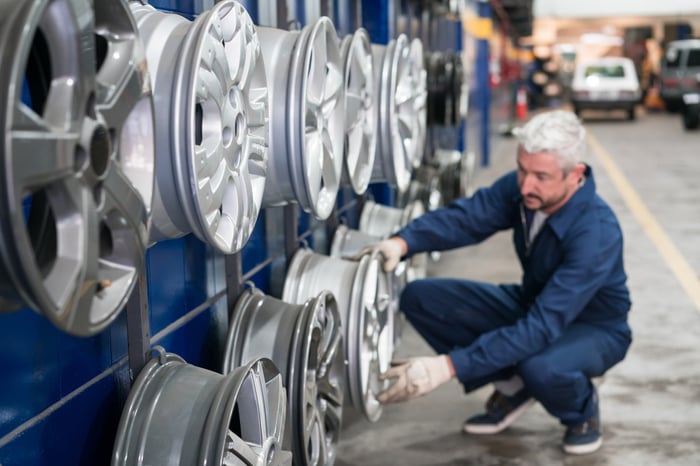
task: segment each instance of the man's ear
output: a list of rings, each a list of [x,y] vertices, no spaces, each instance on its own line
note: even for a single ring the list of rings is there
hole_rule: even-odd
[[[577,163],[573,169],[571,170],[570,175],[576,180],[581,180],[584,175],[586,169],[586,165],[583,163]]]

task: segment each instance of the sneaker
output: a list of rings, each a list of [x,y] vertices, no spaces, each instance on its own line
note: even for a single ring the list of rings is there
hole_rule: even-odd
[[[504,395],[498,391],[493,392],[486,404],[486,413],[480,414],[472,417],[466,420],[463,428],[465,432],[473,434],[495,434],[501,432],[510,425],[530,407],[534,404],[534,399],[529,396],[524,388],[514,395],[509,397]]]
[[[563,442],[563,448],[566,453],[577,455],[589,454],[598,450],[602,444],[601,428],[598,414],[596,413],[585,422],[577,426],[567,428]]]

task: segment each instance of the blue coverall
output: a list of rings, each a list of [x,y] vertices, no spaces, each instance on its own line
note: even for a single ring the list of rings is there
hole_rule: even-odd
[[[563,206],[548,218],[531,245],[527,243],[528,231],[534,213],[522,206],[516,171],[506,174],[489,187],[478,190],[472,197],[459,199],[448,206],[428,213],[416,219],[397,233],[408,245],[407,256],[424,251],[446,250],[478,243],[499,231],[512,229],[514,246],[523,270],[522,283],[497,285],[467,280],[430,278],[410,282],[401,294],[400,307],[414,327],[438,353],[450,355],[458,377],[467,392],[491,382],[519,375],[532,396],[565,425],[576,426],[588,420],[597,408],[591,377],[599,376],[623,359],[631,342],[631,331],[627,322],[630,301],[623,264],[623,238],[616,216],[610,208],[597,194],[591,168],[586,167],[585,182]]]

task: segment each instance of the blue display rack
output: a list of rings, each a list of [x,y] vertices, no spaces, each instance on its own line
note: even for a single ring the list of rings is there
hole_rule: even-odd
[[[250,280],[262,291],[274,294],[289,259],[304,240],[325,253],[331,232],[341,222],[356,228],[362,201],[347,187],[339,193],[337,211],[325,222],[315,221],[295,205],[264,209],[249,240],[240,253],[222,257],[193,236],[158,243],[147,251],[146,268],[127,308],[108,329],[90,338],[73,337],[59,331],[46,319],[29,309],[0,314],[0,375],[0,466],[92,466],[109,464],[114,440],[122,409],[133,380],[149,356],[150,348],[156,344],[183,357],[189,363],[215,371],[219,371],[231,309],[245,282]],[[319,8],[322,13],[331,17],[341,34],[347,34],[362,26],[369,31],[372,42],[385,44],[397,34],[396,18],[402,14],[416,19],[416,6],[412,2],[392,0],[323,0]],[[274,7],[278,10],[279,27],[285,27],[283,20],[295,20],[303,25],[308,5],[305,1],[265,1],[266,8]],[[209,4],[206,0],[152,0],[153,6],[192,18]],[[457,21],[450,30],[442,31],[437,47],[452,43],[452,49],[461,49],[461,29]],[[371,195],[380,202],[393,204],[395,195],[386,184],[372,185]],[[257,25],[263,0],[241,1]],[[284,12],[296,12],[298,17],[285,17]]]

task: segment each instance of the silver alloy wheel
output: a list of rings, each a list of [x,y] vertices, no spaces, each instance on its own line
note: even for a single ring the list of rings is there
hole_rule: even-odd
[[[352,406],[374,423],[381,415],[383,409],[375,397],[385,387],[386,383],[379,380],[378,375],[389,368],[393,352],[393,315],[389,310],[390,290],[385,274],[380,273],[381,261],[378,253],[367,254],[357,262],[333,258],[301,248],[294,256],[289,266],[281,298],[287,302],[300,303],[324,290],[330,290],[336,298],[345,334],[345,352],[347,359],[347,378],[348,398]]]
[[[159,11],[150,6],[132,2],[132,8],[145,43],[157,108],[156,131],[157,192],[154,200],[152,242],[192,233],[224,254],[237,252],[246,244],[253,230],[260,211],[266,178],[268,154],[268,100],[267,81],[256,30],[247,12],[237,1],[223,0],[191,22],[179,15]]]
[[[409,261],[402,260],[392,272],[384,272],[388,293],[388,311],[393,317],[393,339],[394,349],[398,347],[405,318],[400,311],[399,302],[401,293],[407,282],[407,270]],[[339,259],[355,256],[362,250],[379,242],[382,238],[359,230],[351,229],[344,225],[339,225],[333,236],[330,249],[330,256]],[[378,293],[378,300],[386,298]],[[381,307],[382,303],[377,303],[377,307]]]
[[[401,33],[398,38],[389,42],[386,46],[372,44],[373,62],[375,72],[378,100],[378,136],[377,153],[371,179],[372,182],[385,181],[402,193],[409,185],[415,154],[416,118],[413,112],[414,88],[410,50],[407,37]]]
[[[286,394],[281,374],[269,359],[259,358],[224,375],[188,364],[180,357],[157,348],[161,353],[148,362],[135,381],[122,412],[112,455],[112,466],[181,465],[236,465],[267,466],[292,465],[292,456],[285,446],[287,406]]]
[[[58,328],[74,335],[89,336],[101,331],[114,320],[125,305],[143,265],[150,218],[149,213],[153,188],[153,103],[142,47],[126,2],[94,2],[86,0],[39,0],[30,2],[1,2],[0,7],[0,105],[4,110],[0,117],[4,135],[0,158],[0,310],[14,310],[26,304],[52,321]],[[23,96],[23,83],[29,91]]]
[[[222,372],[227,373],[247,361],[261,357],[270,358],[278,367],[286,382],[292,425],[292,448],[295,465],[332,465],[335,461],[341,426],[345,378],[343,340],[340,317],[335,299],[330,292],[325,291],[301,304],[291,304],[265,295],[257,289],[244,291],[236,305],[229,331]]]
[[[376,124],[377,112],[377,105],[375,79],[372,62],[372,53],[368,33],[363,29],[358,29],[354,34],[346,36],[341,43],[341,53],[344,65],[345,99],[345,137],[344,152],[345,168],[343,172],[343,177],[346,184],[350,184],[356,194],[363,194],[367,189],[370,180],[376,152],[377,130]]]
[[[326,219],[334,209],[342,172],[344,127],[343,77],[339,46],[335,29],[329,17],[322,17],[312,25],[306,26],[301,32],[259,27],[258,32],[270,82],[270,105],[277,110],[271,113],[271,141],[270,166],[263,201],[264,206],[282,205],[297,201],[302,209],[320,219]]]
[[[381,237],[359,230],[352,229],[342,224],[337,227],[332,239],[329,256],[337,258],[341,258],[354,256],[367,246],[373,245],[381,241]]]
[[[359,230],[382,239],[386,238],[397,232],[411,221],[424,213],[425,209],[420,201],[416,201],[412,202],[402,208],[389,206],[377,203],[373,201],[366,201],[361,212],[359,222]]]
[[[365,203],[359,219],[359,229],[370,234],[382,239],[387,238],[394,234],[413,220],[425,213],[425,209],[421,201],[414,201],[402,208],[393,207],[380,204],[370,201],[365,202]],[[408,282],[421,278],[425,278],[427,271],[428,257],[426,253],[418,253],[411,256],[411,258],[407,261],[406,278]]]
[[[413,81],[412,98],[412,114],[415,120],[415,135],[411,142],[412,144],[411,149],[413,153],[413,167],[417,168],[422,164],[424,155],[427,132],[427,71],[425,65],[423,44],[420,38],[413,38],[410,43],[411,76]]]

